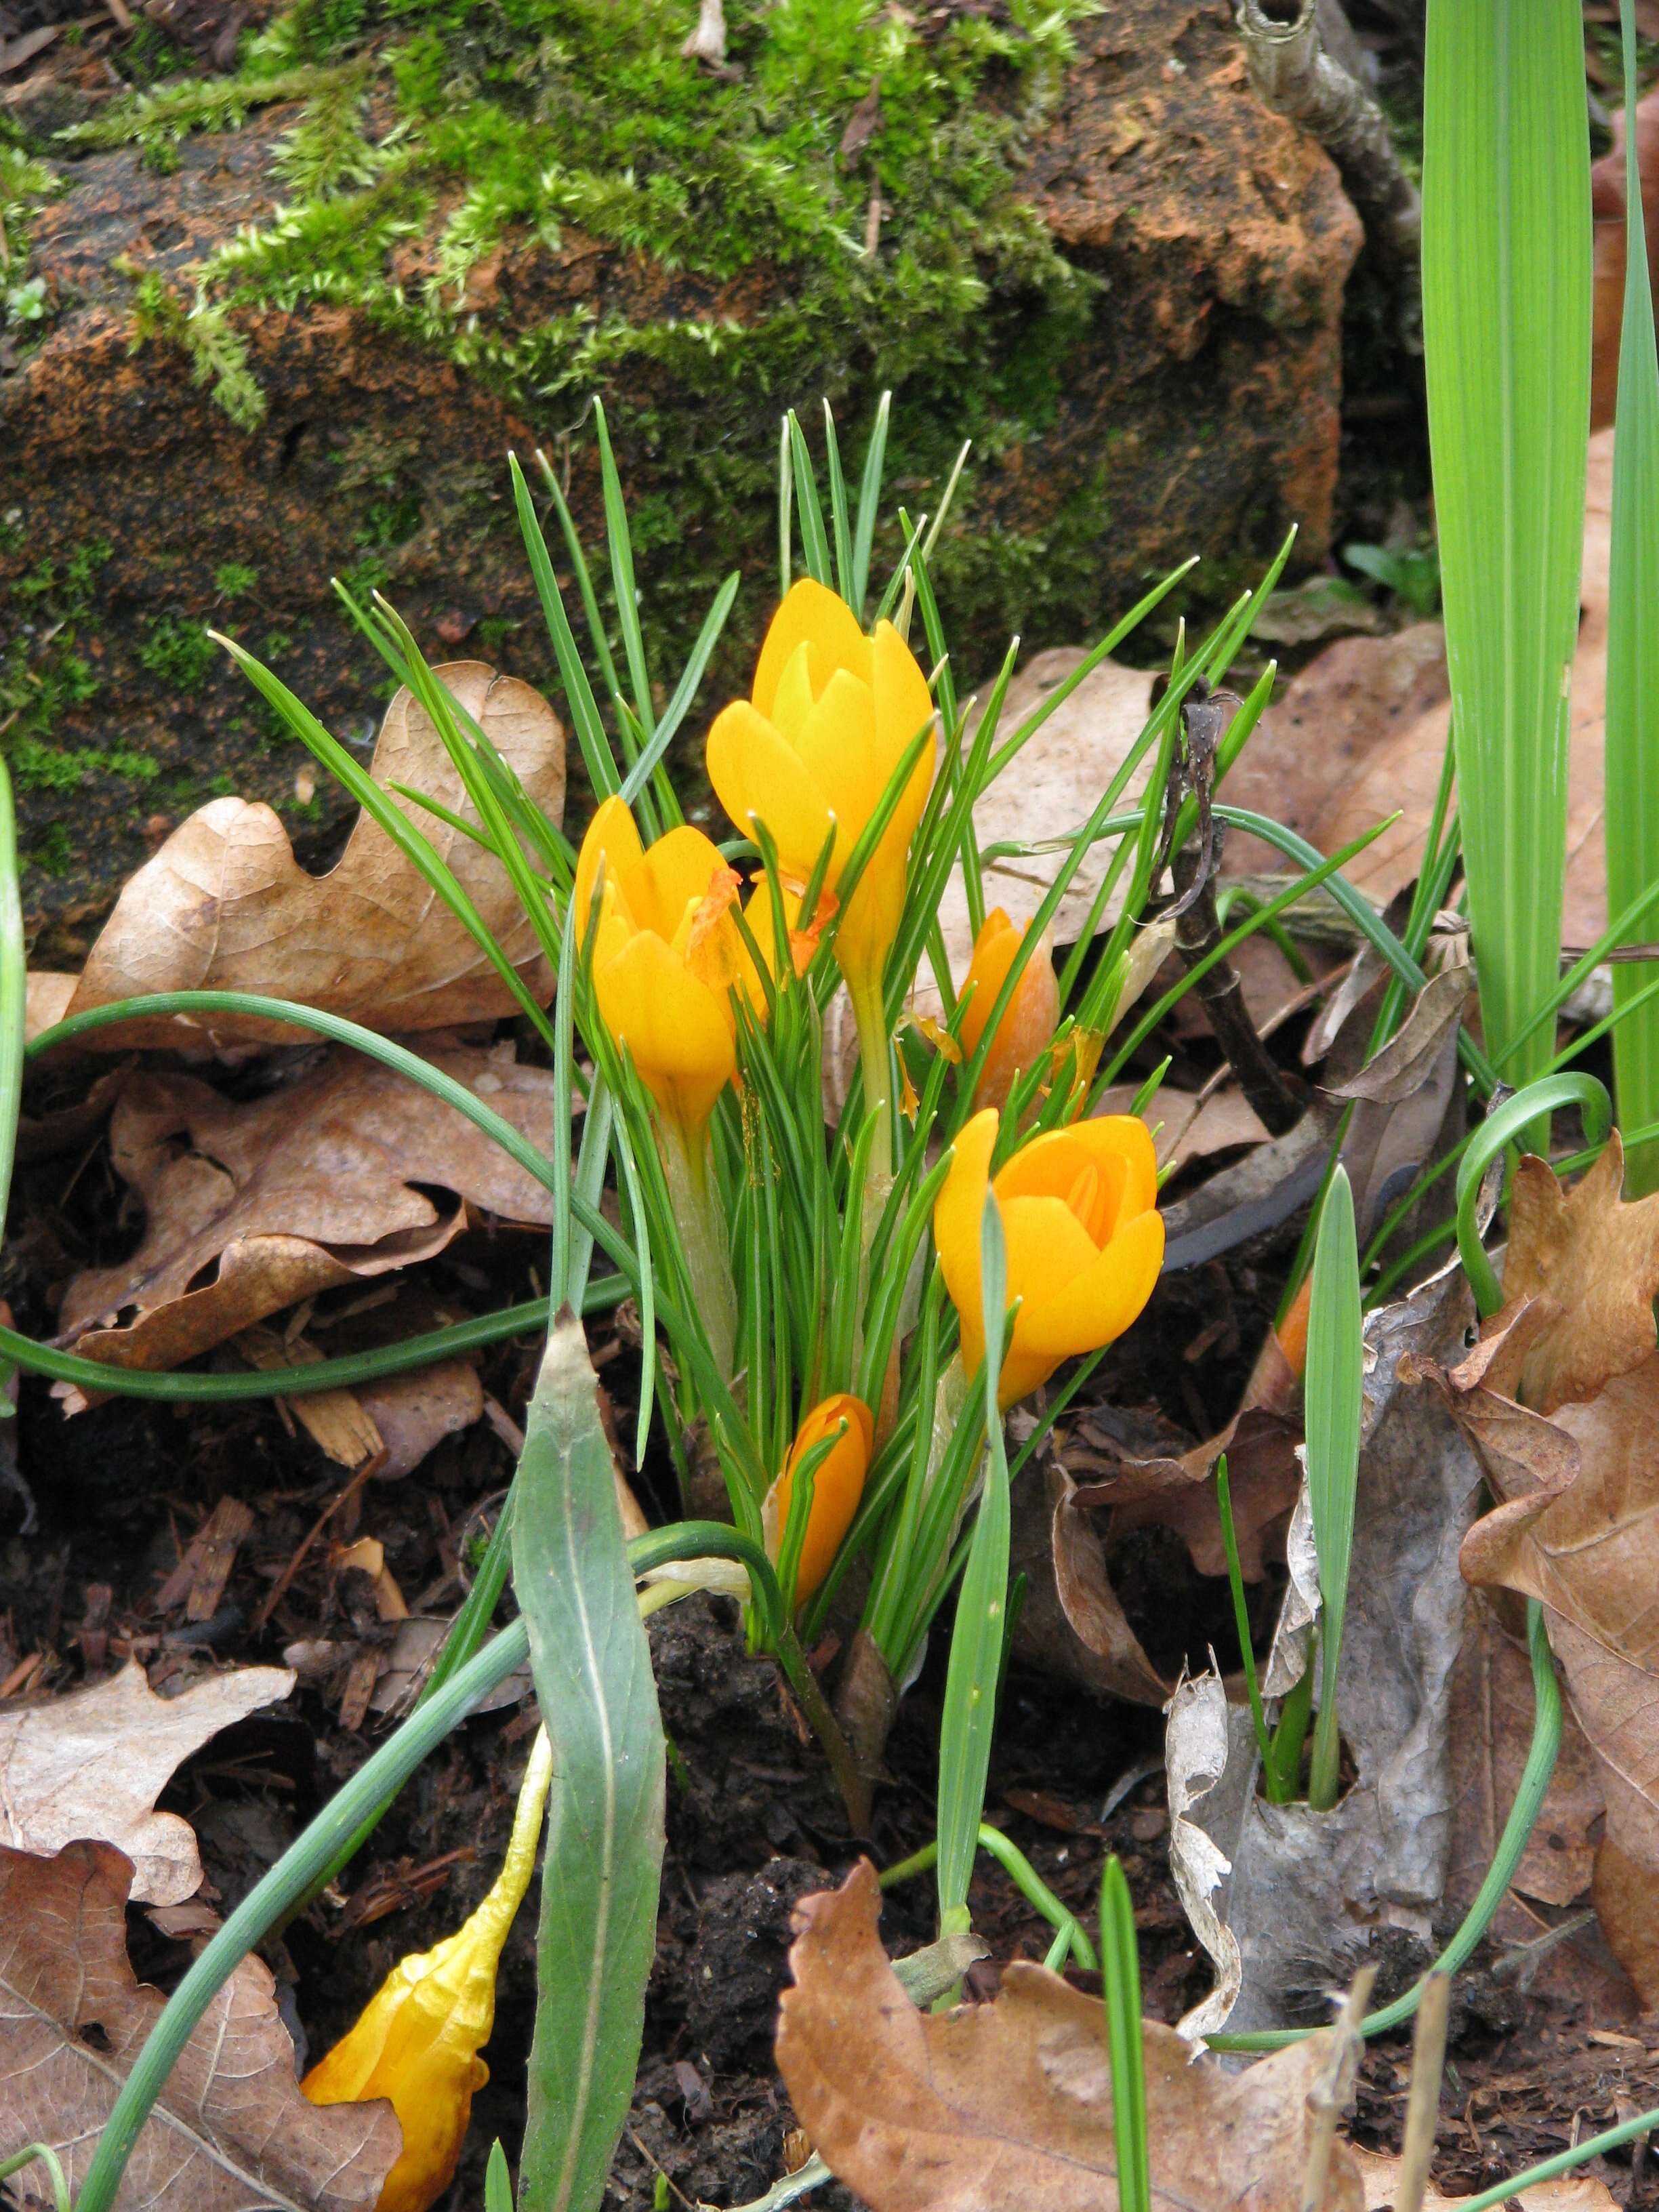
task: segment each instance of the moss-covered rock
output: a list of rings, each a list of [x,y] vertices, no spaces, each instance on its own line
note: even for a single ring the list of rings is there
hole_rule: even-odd
[[[1253,98],[1222,0],[1121,0],[1098,16],[1072,5],[879,5],[863,0],[730,0],[727,73],[713,75],[678,52],[694,9],[641,0],[301,0],[245,44],[234,78],[181,80],[104,107],[54,153],[61,189],[33,195],[9,233],[44,310],[0,357],[0,718],[22,788],[30,909],[62,957],[157,835],[225,782],[283,805],[318,850],[339,815],[258,702],[205,647],[205,628],[234,629],[350,741],[367,742],[386,684],[331,598],[331,573],[385,588],[423,635],[551,683],[550,654],[513,520],[504,453],[544,447],[591,544],[604,532],[586,401],[604,394],[628,487],[653,666],[671,677],[723,574],[745,578],[707,691],[738,680],[775,588],[775,461],[781,410],[832,400],[845,452],[857,458],[878,391],[896,390],[888,485],[913,516],[937,505],[962,439],[975,447],[933,564],[958,660],[977,673],[1017,627],[1034,644],[1097,627],[1188,552],[1204,553],[1212,602],[1300,521],[1306,550],[1322,551],[1336,471],[1340,300],[1358,228],[1324,155]]]

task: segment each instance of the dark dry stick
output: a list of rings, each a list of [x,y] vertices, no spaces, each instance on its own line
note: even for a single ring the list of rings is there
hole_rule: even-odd
[[[1247,1009],[1238,975],[1230,961],[1222,958],[1200,975],[1193,988],[1217,1041],[1232,1068],[1244,1097],[1272,1135],[1284,1135],[1301,1120],[1304,1109],[1263,1044]],[[1212,875],[1207,877],[1176,923],[1176,950],[1189,969],[1213,950],[1224,933],[1217,909]],[[1179,902],[1194,890],[1206,855],[1188,847],[1174,857],[1173,875]]]

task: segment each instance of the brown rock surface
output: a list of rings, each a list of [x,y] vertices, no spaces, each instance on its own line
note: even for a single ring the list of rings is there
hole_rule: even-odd
[[[239,428],[165,338],[132,348],[135,276],[156,271],[187,306],[194,264],[277,202],[272,143],[295,119],[292,106],[255,115],[240,130],[185,139],[172,174],[143,167],[135,150],[92,155],[68,167],[69,191],[35,221],[32,263],[57,311],[44,343],[0,380],[0,655],[25,621],[41,636],[60,608],[15,586],[94,540],[106,543],[74,642],[99,688],[56,717],[48,738],[58,763],[21,793],[23,847],[51,865],[27,872],[26,902],[52,961],[73,962],[119,882],[215,785],[281,805],[302,859],[319,859],[346,814],[324,778],[308,800],[305,757],[217,657],[186,683],[155,652],[158,625],[233,624],[342,738],[368,745],[391,681],[337,614],[327,579],[367,562],[429,646],[465,649],[546,685],[550,659],[514,520],[504,453],[560,442],[581,417],[583,392],[501,397],[434,351],[332,303],[234,312],[268,406],[257,428]],[[1054,558],[1056,517],[1069,515],[1066,632],[1111,617],[1155,574],[1194,550],[1206,555],[1212,599],[1268,553],[1293,519],[1306,555],[1323,553],[1337,465],[1340,302],[1360,231],[1327,157],[1251,93],[1224,0],[1124,0],[1079,29],[1078,58],[1060,103],[1028,149],[1021,189],[1091,285],[1048,398],[1026,404],[1018,304],[1004,299],[1006,442],[978,461],[971,520],[1000,556],[994,567],[963,539],[939,564],[961,660],[977,666],[1024,620],[1008,546],[1027,547],[1033,574]],[[749,422],[721,422],[720,466],[735,451],[750,473],[697,480],[650,424],[703,404],[667,368],[633,362],[605,394],[630,495],[659,494],[675,513],[640,558],[647,608],[672,586],[671,624],[697,617],[721,572],[740,565],[747,579],[707,694],[736,674],[766,616],[774,530],[762,470],[782,404],[817,404],[817,391],[757,391]],[[605,317],[754,319],[786,281],[761,266],[723,289],[567,228],[557,251],[519,236],[471,271],[467,306],[511,331],[587,308]],[[853,344],[826,355],[830,395],[851,414],[892,368]],[[597,535],[591,437],[568,447],[578,518]],[[73,753],[89,748],[153,758],[151,780],[94,765],[75,789]],[[232,562],[256,571],[258,585],[227,599],[215,572]],[[414,239],[396,271],[413,289],[427,270]],[[925,507],[930,490],[909,480],[896,495]],[[706,487],[736,482],[722,514]]]

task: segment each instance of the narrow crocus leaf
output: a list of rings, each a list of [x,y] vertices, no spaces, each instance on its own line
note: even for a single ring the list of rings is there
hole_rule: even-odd
[[[514,1533],[514,1587],[529,1628],[535,1688],[556,1753],[538,1941],[538,2007],[530,2066],[520,2197],[526,2212],[597,2212],[631,2094],[642,2033],[644,1996],[653,1952],[664,1833],[665,1744],[646,1636],[637,1606],[593,1376],[580,1323],[567,1308],[556,1320],[527,1419]]]
[[[1318,1564],[1322,1607],[1320,1634],[1320,1710],[1315,1732],[1309,1796],[1315,1808],[1328,1808],[1335,1802],[1340,1754],[1337,1705],[1337,1680],[1351,1559],[1363,1396],[1363,1322],[1352,1197],[1346,1173],[1340,1165],[1332,1176],[1323,1204],[1313,1265],[1304,1389],[1307,1483]]]
[[[1570,672],[1577,639],[1589,410],[1591,301],[1591,228],[1582,17],[1577,0],[1430,0],[1425,58],[1423,253],[1425,374],[1468,898],[1488,1051],[1516,1085],[1540,1072],[1553,1048],[1547,1029],[1536,1030],[1504,1067],[1505,1052],[1556,979],[1565,872]]]
[[[486,2169],[484,2185],[485,2212],[514,2212],[511,2178],[507,2156],[498,2138],[492,2146]]]
[[[1626,275],[1619,371],[1612,504],[1606,746],[1607,896],[1614,914],[1659,879],[1659,780],[1653,772],[1659,741],[1659,368],[1635,129],[1636,72],[1635,27],[1631,0],[1623,0],[1626,131]],[[1613,963],[1614,1060],[1619,1117],[1625,1127],[1646,1127],[1659,1120],[1659,1001],[1631,1004],[1659,972],[1659,963],[1622,962]],[[1630,1146],[1626,1182],[1633,1197],[1659,1189],[1659,1139]],[[1652,936],[1650,916],[1633,933],[1640,939]]]
[[[988,1439],[983,1489],[958,1598],[947,1671],[939,1758],[937,1880],[942,1936],[965,1931],[969,1924],[967,1895],[982,1815],[1005,1637],[1011,1538],[1009,1478],[997,1392],[1004,1344],[1006,1259],[1002,1223],[994,1194],[988,1190],[981,1224],[981,1298],[986,1351],[981,1376],[982,1399],[970,1399],[962,1418],[982,1428]]]

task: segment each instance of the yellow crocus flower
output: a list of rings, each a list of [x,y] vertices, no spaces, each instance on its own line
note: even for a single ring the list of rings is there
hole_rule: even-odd
[[[1036,1066],[1050,1042],[1059,1019],[1059,993],[1047,934],[1034,947],[996,1029],[973,1096],[975,1108],[1005,1106],[1017,1075]],[[963,1059],[970,1059],[978,1049],[994,1005],[1025,938],[1000,908],[992,910],[977,935],[962,993],[964,1005],[959,1035]]]
[[[745,980],[744,948],[730,914],[740,882],[708,837],[691,826],[678,826],[645,850],[627,804],[616,795],[602,803],[588,828],[579,854],[573,899],[580,940],[586,940],[596,884],[604,873],[592,968],[599,1015],[617,1044],[626,1043],[636,1070],[665,1116],[688,1133],[700,1131],[735,1067],[731,987]]]
[[[772,1546],[775,1553],[787,1522],[795,1471],[805,1456],[845,1423],[845,1431],[817,1467],[812,1480],[812,1498],[797,1571],[794,1596],[798,1604],[809,1598],[823,1582],[853,1521],[862,1496],[873,1443],[873,1424],[870,1411],[861,1400],[848,1393],[836,1393],[817,1405],[801,1420],[784,1468],[769,1494],[765,1510],[775,1533]]]
[[[836,838],[826,884],[833,891],[904,753],[933,714],[927,678],[902,636],[884,620],[866,637],[848,605],[824,586],[805,578],[793,585],[772,620],[760,653],[750,699],[726,705],[710,728],[706,757],[711,784],[733,821],[746,835],[759,820],[776,843],[781,873],[788,885],[805,888],[833,825]],[[878,981],[902,915],[908,847],[926,802],[934,769],[933,748],[924,745],[886,829],[842,912],[836,941],[837,958],[852,988]]]
[[[387,2098],[403,2129],[403,2149],[377,2199],[376,2212],[427,2212],[454,2177],[469,2123],[473,2095],[489,2080],[489,2069],[477,2054],[493,2028],[497,1963],[532,1871],[551,1772],[551,1750],[544,1729],[532,1746],[501,1874],[482,1904],[459,1931],[426,1953],[407,1956],[397,1965],[350,2030],[304,2078],[301,2090],[313,2103],[325,2105]]]
[[[989,1168],[999,1130],[1000,1115],[989,1108],[970,1120],[956,1139],[952,1164],[934,1206],[934,1235],[945,1280],[959,1316],[963,1365],[970,1375],[984,1358],[981,1252],[983,1206],[988,1187],[997,1199],[1006,1250],[1008,1301],[1020,1301],[1000,1377],[999,1401],[1006,1408],[1039,1387],[1065,1359],[1101,1348],[1124,1333],[1143,1310],[1161,1269],[1164,1239],[1152,1139],[1143,1121],[1123,1115],[1085,1120],[1039,1135],[1016,1152],[991,1180]]]

